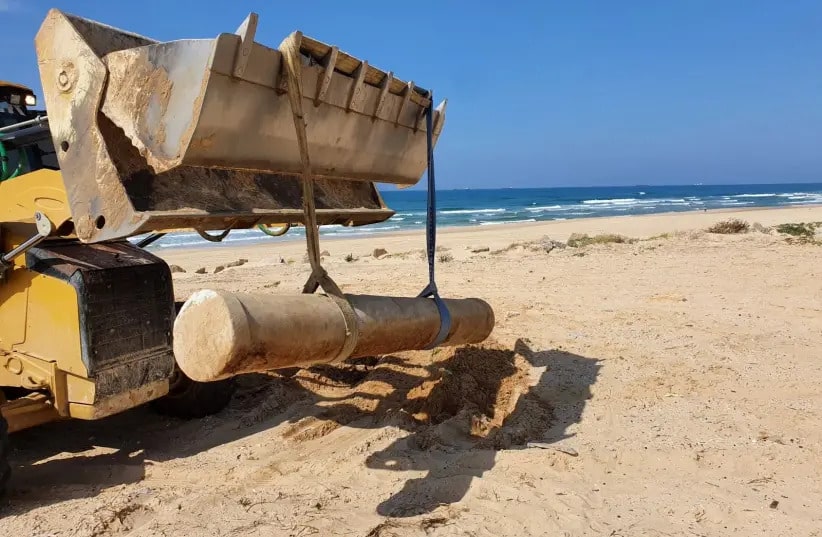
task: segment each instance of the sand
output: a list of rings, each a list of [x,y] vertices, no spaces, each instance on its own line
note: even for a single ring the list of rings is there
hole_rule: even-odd
[[[440,234],[439,284],[444,296],[479,296],[491,302],[498,319],[493,338],[481,346],[412,352],[330,366],[243,377],[228,408],[216,416],[189,422],[160,417],[143,407],[101,421],[52,424],[13,435],[13,489],[0,508],[0,535],[47,536],[351,535],[358,536],[703,535],[822,535],[822,268],[822,246],[786,243],[785,236],[765,231],[723,236],[700,231],[731,216],[768,226],[785,222],[822,221],[822,207],[689,213],[445,230]],[[301,243],[161,251],[163,257],[187,270],[173,275],[179,299],[203,287],[277,294],[298,292],[308,272]],[[403,234],[358,240],[323,240],[326,267],[346,292],[413,295],[426,284],[422,234]],[[620,233],[643,241],[546,250],[544,236],[564,242],[571,233]],[[214,273],[214,267],[243,258],[249,262]],[[378,246],[389,252],[378,259],[369,255]]]

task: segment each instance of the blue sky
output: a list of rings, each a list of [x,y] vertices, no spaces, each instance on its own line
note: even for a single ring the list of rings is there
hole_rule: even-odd
[[[13,79],[40,89],[33,38],[48,8],[54,7],[160,40],[213,37],[222,32],[233,32],[250,10],[260,14],[257,41],[274,47],[295,28],[434,91],[437,98],[449,98],[447,123],[437,150],[437,180],[443,188],[514,186],[518,187],[629,184],[664,184],[822,181],[822,2],[805,0],[589,1],[452,2],[318,1],[304,3],[273,0],[247,2],[40,0],[0,0],[0,14],[4,18],[3,79]]]

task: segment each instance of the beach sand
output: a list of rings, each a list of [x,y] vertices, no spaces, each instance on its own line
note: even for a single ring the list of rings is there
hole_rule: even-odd
[[[820,206],[782,209],[701,212],[448,229],[439,233],[438,283],[443,296],[485,298],[495,309],[497,324],[491,340],[481,347],[402,353],[382,359],[241,378],[231,406],[216,416],[190,422],[163,418],[142,407],[98,422],[52,424],[13,435],[13,490],[0,511],[2,535],[82,536],[317,535],[391,536],[670,535],[822,535],[822,245],[787,243],[785,235],[757,231],[734,235],[704,233],[706,227],[731,217],[770,226],[780,223],[822,221]],[[301,242],[157,251],[187,272],[173,274],[179,300],[202,288],[277,294],[298,293],[309,272]],[[345,292],[412,296],[425,286],[424,232],[322,241],[326,268]],[[571,233],[616,233],[644,241],[547,250],[543,237],[565,242]],[[213,273],[216,267],[240,259],[248,263]],[[374,248],[386,248],[388,255],[372,258]]]

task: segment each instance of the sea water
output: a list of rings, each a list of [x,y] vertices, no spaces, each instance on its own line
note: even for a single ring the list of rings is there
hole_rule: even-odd
[[[656,186],[568,187],[517,189],[469,189],[437,191],[437,223],[439,227],[470,226],[489,226],[519,223],[610,216],[624,216],[670,212],[701,211],[707,209],[737,209],[759,207],[783,207],[822,204],[822,183],[789,184]],[[407,230],[421,230],[425,227],[427,194],[425,190],[400,190],[390,185],[378,185],[385,202],[396,214],[385,222],[361,227],[321,226],[321,237],[355,237]],[[240,243],[302,239],[304,235],[302,228],[296,228],[279,238],[268,237],[257,229],[232,231],[222,244],[228,246]],[[215,245],[203,240],[194,232],[176,232],[165,236],[151,245],[151,249],[176,247]]]

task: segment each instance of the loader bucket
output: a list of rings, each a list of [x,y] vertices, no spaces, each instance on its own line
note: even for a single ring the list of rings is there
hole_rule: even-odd
[[[78,237],[85,242],[118,239],[146,232],[182,228],[212,229],[245,228],[268,223],[303,223],[300,181],[301,161],[282,52],[253,41],[258,18],[253,13],[235,33],[225,33],[213,38],[160,42],[51,9],[36,36],[36,46],[49,122]],[[431,104],[431,93],[335,48],[295,32],[301,58],[302,106],[315,187],[318,224],[361,225],[384,221],[394,214],[383,202],[373,182],[410,186],[418,183],[427,165],[426,112]],[[443,102],[434,113],[431,137],[435,144],[443,127],[445,106]]]

